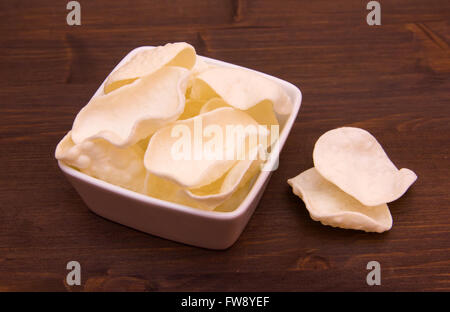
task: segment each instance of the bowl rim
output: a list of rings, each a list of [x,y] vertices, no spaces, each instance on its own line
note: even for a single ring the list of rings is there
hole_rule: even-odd
[[[261,171],[258,175],[249,192],[235,210],[228,212],[212,211],[202,210],[156,198],[129,190],[124,188],[93,177],[79,171],[67,165],[61,161],[57,160],[59,168],[66,174],[95,186],[128,198],[137,201],[197,216],[219,220],[229,220],[238,218],[245,213],[258,194],[259,191],[264,185],[273,171]],[[280,154],[291,131],[299,112],[302,100],[302,93],[298,87],[289,82],[268,74],[263,73],[256,70],[219,60],[199,55],[197,55],[207,63],[215,64],[227,67],[249,70],[277,83],[285,89],[291,89],[295,95],[293,99],[290,95],[293,105],[292,111],[286,120],[278,140]],[[93,96],[95,96],[102,92],[104,84],[109,76],[114,71],[135,54],[141,50],[146,49],[152,49],[156,46],[142,46],[134,49],[127,54],[115,67],[96,91]],[[268,159],[268,166],[273,166],[278,157]]]

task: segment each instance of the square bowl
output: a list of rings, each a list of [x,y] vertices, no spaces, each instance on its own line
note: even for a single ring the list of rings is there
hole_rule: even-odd
[[[245,227],[259,202],[271,176],[272,171],[261,171],[244,199],[235,210],[228,212],[206,211],[150,197],[146,195],[134,192],[92,177],[68,166],[59,160],[58,165],[66,177],[76,190],[91,211],[105,218],[141,231],[164,238],[187,244],[210,249],[226,249],[235,243]],[[269,75],[249,69],[245,69],[255,72],[280,85],[290,98],[293,104],[293,109],[286,119],[280,121],[279,150],[280,153],[292,128],[300,108],[302,97],[301,91],[291,83]],[[144,49],[155,48],[150,46],[143,46],[133,50],[125,56],[112,72],[126,62],[135,54]],[[236,68],[243,68],[239,66],[210,58],[200,56],[206,63]],[[268,159],[268,167],[276,167],[277,157]],[[102,93],[104,82],[103,82],[94,96]]]

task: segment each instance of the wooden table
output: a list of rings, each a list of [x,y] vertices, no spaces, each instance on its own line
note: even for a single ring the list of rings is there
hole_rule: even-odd
[[[450,291],[450,173],[449,152],[450,130],[450,60],[449,39],[450,1],[441,0],[413,0],[381,1],[381,26],[367,26],[367,1],[197,1],[81,1],[81,26],[67,26],[65,1],[4,1],[0,3],[0,274],[0,291],[54,291],[135,290],[158,291],[399,291]],[[195,46],[199,54],[256,69],[289,81],[301,88],[304,97],[300,113],[282,154],[279,169],[275,172],[255,213],[237,243],[226,251],[213,251],[188,246],[145,234],[101,218],[91,213],[59,170],[53,155],[56,144],[70,128],[76,114],[119,60],[133,48],[144,45],[157,45],[177,41],[187,41]],[[382,235],[327,227],[311,220],[301,200],[292,193],[285,180],[311,167],[313,144],[323,132],[339,126],[363,127],[375,135],[396,165],[414,170],[420,177],[405,196],[389,205],[394,219],[393,229]],[[67,261],[78,260],[82,268],[82,285],[71,287],[65,284]],[[382,286],[368,286],[366,265],[371,259],[381,263]]]

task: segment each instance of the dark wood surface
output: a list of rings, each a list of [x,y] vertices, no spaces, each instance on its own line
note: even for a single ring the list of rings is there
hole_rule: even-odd
[[[82,8],[82,26],[66,25],[66,1],[0,1],[0,291],[52,291],[137,290],[160,291],[326,291],[334,290],[391,291],[450,291],[450,212],[449,208],[450,76],[450,2],[445,0],[415,0],[381,1],[382,25],[370,27],[366,24],[366,1],[197,1],[80,1]],[[157,45],[177,41],[187,41],[195,46],[199,54],[256,69],[289,81],[301,88],[304,97],[300,113],[282,154],[279,169],[275,172],[255,213],[236,244],[226,251],[212,251],[188,246],[142,233],[101,218],[91,213],[59,170],[53,156],[56,144],[69,129],[76,114],[119,60],[133,48],[144,45]],[[365,128],[375,135],[396,165],[414,170],[419,178],[405,196],[389,205],[394,219],[393,229],[383,235],[328,228],[311,220],[301,200],[292,194],[285,180],[311,167],[313,143],[327,130],[344,125]],[[82,286],[65,286],[66,264],[71,260],[80,261],[82,269]],[[366,264],[373,259],[381,263],[382,285],[370,287],[366,285]]]

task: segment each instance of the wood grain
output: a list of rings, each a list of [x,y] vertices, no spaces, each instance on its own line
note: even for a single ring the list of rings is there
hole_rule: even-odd
[[[65,1],[31,1],[17,0],[0,2],[0,291],[73,291],[122,290],[171,291],[367,291],[450,291],[450,211],[449,207],[450,75],[449,33],[450,2],[442,0],[382,1],[382,26],[369,27],[366,23],[365,1],[243,1],[80,1],[82,8],[82,26],[67,26]],[[280,167],[274,174],[258,208],[238,242],[227,251],[213,251],[187,246],[148,235],[106,220],[91,213],[59,171],[53,156],[55,145],[70,128],[75,115],[118,61],[133,48],[143,45],[156,45],[175,41],[186,41],[194,45],[200,54],[259,70],[289,81],[300,87],[304,96],[301,111],[281,156]],[[324,227],[310,219],[301,200],[292,194],[285,180],[311,167],[313,142],[326,130],[345,125],[366,128],[378,138],[396,165],[414,170],[420,178],[404,197],[390,204],[394,222],[393,230],[380,235]],[[82,267],[82,286],[65,286],[66,262],[78,260]],[[366,263],[372,260],[380,261],[382,269],[382,286],[370,287],[366,284]]]

